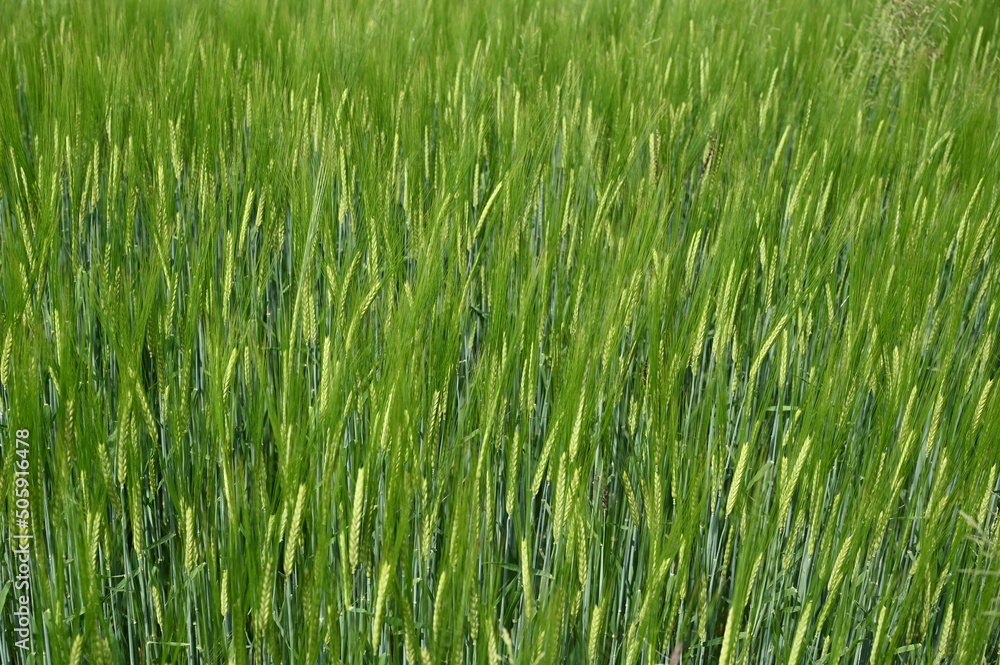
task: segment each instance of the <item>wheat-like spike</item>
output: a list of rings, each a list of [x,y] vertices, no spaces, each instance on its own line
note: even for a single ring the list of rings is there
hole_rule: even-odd
[[[499,649],[498,640],[495,627],[491,625],[488,631],[488,653],[489,665],[501,665],[502,659]]]
[[[707,617],[708,613],[707,596],[707,591],[705,583],[700,585],[698,603],[698,624],[697,632],[698,640],[702,643],[707,640]]]
[[[581,390],[579,401],[578,409],[571,437],[569,449],[570,459],[575,459],[579,448],[581,427],[583,423],[584,406],[586,399],[586,385],[584,385]]]
[[[517,496],[519,468],[520,466],[520,429],[515,429],[512,439],[505,500],[506,510],[509,515],[513,515]]]
[[[576,466],[573,472],[573,476],[569,486],[568,496],[566,497],[567,509],[568,510],[575,505],[575,500],[578,495],[579,489],[581,482],[581,466]],[[572,512],[568,512],[567,514],[579,516],[579,512],[574,511]],[[566,518],[566,514],[564,514],[564,521]],[[573,535],[572,531],[570,535]]]
[[[131,410],[131,399],[127,396],[125,409],[122,418],[119,430],[118,443],[116,449],[116,470],[118,483],[122,486],[126,483],[129,473],[129,443],[132,437],[132,430],[133,422]]]
[[[525,616],[530,619],[534,614],[534,596],[532,586],[532,564],[528,542],[526,538],[522,538],[520,543],[521,557],[522,590],[523,594],[524,608]]]
[[[635,665],[638,658],[640,648],[642,644],[642,640],[638,639],[638,622],[633,622],[629,627],[625,639],[626,652],[625,665]]]
[[[78,634],[73,640],[69,657],[69,665],[80,665],[82,659],[83,645],[83,634]]]
[[[107,448],[103,442],[98,442],[97,450],[102,474],[108,486],[113,486],[114,482],[114,475],[110,458]]]
[[[92,653],[97,664],[98,665],[112,665],[113,659],[110,647],[108,641],[103,637],[99,636],[94,639]]]
[[[552,534],[554,539],[559,540],[562,532],[562,527],[566,511],[566,453],[564,452],[560,457],[554,496],[554,511],[552,527]]]
[[[333,368],[331,365],[331,340],[328,335],[323,342],[321,367],[322,375],[320,381],[320,391],[318,403],[318,408],[321,415],[325,413],[328,403],[330,388],[333,378]]]
[[[390,418],[392,405],[395,392],[395,386],[394,384],[388,396],[383,418],[383,424],[379,446],[379,450],[384,452],[388,451],[390,428]]]
[[[228,569],[223,569],[222,573],[220,595],[220,609],[222,617],[225,618],[229,612],[229,573]]]
[[[833,594],[838,590],[841,579],[844,572],[843,567],[847,557],[850,553],[854,535],[853,533],[846,538],[842,545],[834,564],[831,574],[828,588]]]
[[[684,289],[685,293],[689,293],[694,279],[694,267],[701,242],[703,230],[699,229],[693,236],[689,247],[685,264],[684,283]]]
[[[931,424],[925,446],[925,453],[929,456],[935,443],[942,413],[944,396],[943,392],[939,391],[933,411]]]
[[[269,518],[263,542],[264,549],[263,553],[264,558],[261,573],[261,585],[260,600],[257,612],[254,618],[254,627],[262,641],[266,640],[270,617],[273,595],[274,575],[276,563],[272,548],[275,526],[275,515],[272,514]]]
[[[383,561],[379,571],[371,637],[373,647],[377,649],[381,641],[381,637],[384,614],[386,592],[389,580],[390,566],[388,561]]]
[[[286,566],[286,570],[289,574],[294,567],[297,551],[298,543],[301,531],[303,512],[306,494],[306,486],[303,482],[299,486],[292,517],[289,536],[286,542],[285,556]]]
[[[158,428],[145,394],[145,390],[140,379],[136,376],[133,371],[130,371],[133,388],[132,394],[134,394],[139,405],[139,409],[148,432],[151,437],[158,440]],[[132,439],[133,446],[137,443],[139,431],[134,422],[135,413],[132,414],[133,421],[131,429]]]
[[[591,618],[590,629],[588,637],[588,661],[593,664],[597,662],[597,653],[600,642],[600,635],[602,626],[604,607],[599,604],[594,607]]]
[[[653,488],[651,496],[646,495],[646,500],[647,516],[650,522],[650,529],[655,533],[659,533],[662,522],[664,501],[662,483],[662,477],[659,470],[655,470],[653,480]],[[654,545],[660,541],[654,540]]]
[[[247,194],[240,226],[239,237],[237,244],[238,253],[242,255],[247,234],[252,207],[255,195],[254,189],[250,188]],[[261,211],[263,208],[263,199],[261,202]]]
[[[437,512],[440,504],[436,500],[433,506],[425,515],[421,537],[421,541],[425,557],[428,561],[431,553],[433,536],[437,521]]]
[[[470,636],[473,646],[478,643],[480,627],[480,600],[477,582],[474,580],[471,585],[469,601],[468,602],[469,607],[468,612],[469,616]]]
[[[356,571],[359,561],[360,536],[363,516],[365,468],[361,467],[358,471],[357,477],[355,481],[355,489],[352,513],[349,546],[349,558],[352,574]]]
[[[102,539],[103,525],[101,514],[97,512],[89,513],[88,538],[89,544],[88,559],[89,569],[94,592],[100,586],[100,570],[98,566],[98,556]]]
[[[623,486],[625,491],[630,515],[634,525],[638,525],[640,520],[640,516],[638,504],[632,483],[627,473],[623,472],[622,475]]]
[[[282,510],[278,525],[278,538],[280,542],[285,540],[286,528],[288,525],[289,512],[291,499],[287,497],[282,503]]]
[[[883,605],[879,612],[872,644],[871,655],[873,662],[878,657],[882,639],[884,635],[885,622],[888,615],[888,605]]]
[[[909,434],[910,418],[917,395],[917,387],[915,384],[911,389],[911,391],[902,418],[900,428],[899,441],[905,441]]]
[[[985,384],[982,392],[977,404],[974,414],[972,429],[973,434],[977,432],[979,424],[993,384],[995,379],[988,379]]]
[[[234,274],[234,239],[231,231],[227,229],[225,237],[225,242],[221,298],[223,309],[223,320],[229,321],[230,298],[232,293]]]
[[[413,619],[411,608],[404,605],[403,611],[404,623],[404,654],[407,662],[413,664],[417,665],[421,664],[420,653],[418,650],[418,639]]]
[[[447,587],[448,577],[448,571],[444,570],[439,577],[435,593],[432,621],[432,634],[435,651],[438,651],[443,643],[442,625]]]
[[[763,343],[751,367],[748,380],[752,383],[754,383],[765,358],[777,338],[781,333],[789,318],[786,313],[777,323]]]
[[[153,585],[152,590],[152,596],[155,619],[158,626],[162,629],[163,625],[163,606],[161,594],[159,588]]]
[[[728,665],[732,649],[732,645],[734,638],[734,634],[738,628],[734,626],[738,613],[737,608],[732,607],[728,614],[725,625],[719,663],[721,665]]]
[[[962,619],[955,651],[955,662],[963,663],[970,662],[967,658],[968,652],[967,645],[967,641],[969,633],[971,613],[968,607],[962,613]]]
[[[584,519],[582,515],[578,515],[577,524],[577,535],[578,579],[582,587],[585,587],[589,578],[589,553],[585,530]]]
[[[811,442],[811,436],[807,436],[805,441],[797,457],[790,477],[787,484],[783,487],[779,505],[779,518],[783,519],[786,515],[800,475],[803,466],[808,454]]]
[[[303,306],[305,309],[303,323],[303,330],[305,341],[309,344],[314,344],[318,338],[318,327],[316,313],[315,291],[311,286],[307,284],[304,290],[304,302]]]
[[[184,531],[185,553],[184,561],[187,572],[191,573],[197,565],[197,560],[198,556],[195,537],[195,520],[194,511],[192,506],[187,506],[184,513]]]
[[[797,665],[803,649],[806,635],[811,617],[813,604],[810,600],[806,605],[799,619],[793,640],[789,658],[788,665]]]
[[[726,514],[727,518],[731,514],[736,502],[739,493],[749,454],[750,442],[744,442],[741,447],[740,455],[738,460],[728,498],[726,509]]]
[[[947,656],[950,646],[951,635],[954,623],[953,618],[954,603],[950,602],[946,610],[937,651],[933,663],[936,665],[944,661]]]
[[[63,430],[66,444],[68,449],[73,452],[71,454],[75,455],[75,433],[74,418],[75,414],[74,405],[74,400],[70,397],[66,402],[64,420],[64,425]]]
[[[708,315],[711,303],[711,299],[706,299],[699,321],[691,351],[689,366],[694,375],[698,374],[701,364],[701,355],[704,347],[704,343],[708,319]]]
[[[238,357],[238,348],[234,347],[232,350],[225,369],[223,384],[223,403],[227,402],[231,393],[231,391],[235,368]]]
[[[135,547],[137,556],[141,559],[144,551],[144,519],[140,491],[141,484],[136,483],[131,483],[129,490],[129,503],[133,540],[133,546]]]
[[[763,560],[763,553],[757,555],[757,557],[753,566],[746,594],[748,598],[749,598],[753,591]]]
[[[541,486],[549,457],[557,434],[561,423],[557,420],[549,434],[543,447],[532,483],[531,488],[531,494],[536,496]]]
[[[997,475],[997,466],[995,463],[991,468],[987,476],[989,484],[981,502],[977,512],[976,523],[982,528],[987,527],[987,519],[989,511],[994,495],[993,489]]]

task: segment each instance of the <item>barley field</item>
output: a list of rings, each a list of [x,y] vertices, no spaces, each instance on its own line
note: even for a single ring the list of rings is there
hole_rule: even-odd
[[[1000,88],[1000,7],[992,0],[466,0],[206,0],[0,0],[0,665],[290,664],[673,665],[917,663],[986,665],[1000,662]]]

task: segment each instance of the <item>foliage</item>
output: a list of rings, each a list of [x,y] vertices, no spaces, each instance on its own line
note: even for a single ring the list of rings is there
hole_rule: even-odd
[[[15,430],[31,430],[32,640],[36,663],[617,663],[990,663],[1000,658],[998,514],[1000,483],[1000,273],[996,259],[1000,160],[999,20],[990,0],[957,4],[918,28],[937,52],[890,67],[873,26],[896,10],[875,2],[566,0],[445,3],[410,0],[171,2],[4,2],[0,50],[0,408],[2,543],[12,542]],[[14,648],[10,599],[0,613],[0,663],[30,662]],[[16,559],[5,546],[0,565],[8,580]]]

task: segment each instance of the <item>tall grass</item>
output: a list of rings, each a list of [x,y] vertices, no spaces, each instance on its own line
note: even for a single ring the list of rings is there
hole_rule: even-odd
[[[2,543],[14,530],[14,430],[31,430],[32,656],[15,647],[11,598],[15,556],[4,546],[0,662],[6,663],[619,663],[993,663],[1000,657],[1000,398],[1000,275],[995,254],[1000,207],[1000,23],[992,3],[582,0],[447,3],[407,1],[93,2],[0,3],[0,344]]]

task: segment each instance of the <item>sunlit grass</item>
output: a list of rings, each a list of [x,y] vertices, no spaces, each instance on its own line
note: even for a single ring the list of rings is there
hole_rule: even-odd
[[[617,663],[995,663],[1000,656],[1000,387],[1000,274],[995,256],[1000,207],[1000,22],[992,2],[617,1],[447,3],[406,1],[5,2],[0,40],[0,479],[4,542],[14,544],[15,430],[30,429],[32,661],[15,647],[11,547],[0,562],[0,663]]]

